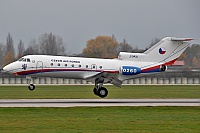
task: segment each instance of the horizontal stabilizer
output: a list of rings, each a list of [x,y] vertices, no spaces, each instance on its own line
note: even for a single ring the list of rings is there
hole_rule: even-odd
[[[172,36],[171,41],[190,41],[195,39],[192,38],[177,38],[173,37]]]

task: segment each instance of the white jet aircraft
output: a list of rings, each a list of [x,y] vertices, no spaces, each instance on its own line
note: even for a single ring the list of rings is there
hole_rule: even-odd
[[[19,60],[9,64],[4,67],[3,70],[5,72],[11,73],[15,75],[25,75],[29,81],[29,90],[33,90],[36,88],[33,84],[31,79],[35,77],[51,77],[62,78],[83,79],[87,81],[91,81],[95,83],[94,94],[102,98],[106,97],[108,93],[107,89],[102,85],[105,83],[110,83],[117,87],[121,87],[122,81],[134,78],[142,74],[142,75],[155,72],[161,72],[166,71],[167,67],[168,66],[173,64],[189,45],[190,44],[186,42],[194,39],[190,38],[184,38],[166,37],[159,42],[143,53],[136,53],[120,52],[118,58],[114,59],[104,59],[92,58],[70,57],[61,56],[39,55],[28,55],[21,58]]]

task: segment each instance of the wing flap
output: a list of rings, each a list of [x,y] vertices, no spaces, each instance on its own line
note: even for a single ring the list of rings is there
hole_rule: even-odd
[[[113,78],[113,80],[112,78],[110,83],[117,87],[121,88],[122,81],[117,78]]]
[[[93,82],[95,81],[95,79],[99,78],[103,78],[104,79],[104,83],[110,83],[117,87],[120,87],[121,88],[122,81],[118,79],[118,73],[104,71],[104,72],[99,73],[95,75],[85,78],[85,80]]]

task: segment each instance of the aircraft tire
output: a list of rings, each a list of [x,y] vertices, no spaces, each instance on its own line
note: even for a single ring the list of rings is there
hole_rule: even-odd
[[[98,90],[95,86],[93,90],[93,91],[95,95],[99,96],[98,95]]]
[[[31,84],[28,86],[28,87],[30,91],[36,90],[35,89],[35,85]]]
[[[102,98],[105,98],[108,94],[108,90],[106,88],[102,87],[98,89],[98,96]]]

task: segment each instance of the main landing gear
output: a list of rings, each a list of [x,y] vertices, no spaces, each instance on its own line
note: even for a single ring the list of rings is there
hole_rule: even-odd
[[[108,90],[104,87],[103,86],[102,88],[104,79],[99,79],[99,78],[95,80],[95,86],[93,90],[94,94],[102,98],[105,98],[108,94]]]
[[[94,87],[94,91],[93,89],[95,95],[100,96],[98,97],[105,98],[108,94],[108,90],[104,87],[98,88]]]

